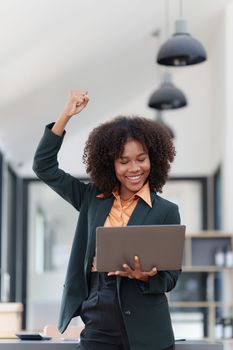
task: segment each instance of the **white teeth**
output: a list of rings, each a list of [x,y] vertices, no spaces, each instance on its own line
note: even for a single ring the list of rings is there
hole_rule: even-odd
[[[127,177],[131,180],[137,180],[142,176],[140,175],[136,176],[129,176]]]

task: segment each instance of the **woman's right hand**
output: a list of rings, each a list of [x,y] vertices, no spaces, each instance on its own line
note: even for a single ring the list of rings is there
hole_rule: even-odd
[[[65,106],[64,110],[62,114],[63,115],[69,118],[81,112],[86,106],[89,100],[88,93],[89,92],[85,91],[71,90],[68,96],[68,100]]]
[[[89,100],[88,93],[89,92],[85,91],[71,90],[68,96],[68,100],[62,113],[52,128],[52,132],[58,136],[62,136],[67,123],[68,123],[71,117],[76,114],[80,113],[86,106]]]

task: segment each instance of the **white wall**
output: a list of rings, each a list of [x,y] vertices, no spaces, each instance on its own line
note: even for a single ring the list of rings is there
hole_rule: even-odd
[[[226,93],[225,88],[226,71],[225,60],[225,15],[223,10],[218,17],[217,25],[215,27],[214,36],[212,40],[212,50],[210,51],[211,69],[210,83],[212,94],[211,101],[212,109],[211,113],[212,117],[210,128],[211,138],[211,143],[210,143],[212,159],[212,169],[215,170],[223,160],[224,153],[224,149],[225,115],[225,97]]]
[[[233,19],[233,4],[231,1],[227,7],[225,11],[225,38],[224,55],[225,77],[224,91],[225,93],[225,107],[224,130],[224,145],[223,162],[223,191],[222,195],[223,209],[222,211],[223,215],[223,228],[226,230],[233,230],[233,217],[232,215],[233,203],[233,140],[232,136],[233,130],[233,98],[232,94],[233,88],[233,44],[232,40],[233,24],[232,17]]]

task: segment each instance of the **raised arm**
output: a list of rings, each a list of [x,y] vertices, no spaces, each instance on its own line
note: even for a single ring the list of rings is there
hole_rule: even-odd
[[[37,176],[77,209],[79,210],[88,186],[69,174],[59,168],[59,165],[57,159],[57,155],[60,149],[65,133],[65,127],[72,116],[80,112],[87,104],[89,99],[87,93],[83,91],[72,91],[69,95],[67,103],[61,115],[55,124],[51,124],[46,127],[44,134],[37,148],[34,158],[33,169]]]

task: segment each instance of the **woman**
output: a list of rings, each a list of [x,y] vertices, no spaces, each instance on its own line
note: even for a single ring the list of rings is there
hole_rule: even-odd
[[[111,271],[107,273],[96,273],[94,258],[95,252],[95,232],[97,226],[151,225],[162,224],[180,224],[179,210],[176,205],[158,196],[155,192],[161,192],[168,175],[170,164],[174,160],[175,151],[171,139],[163,128],[153,121],[137,117],[120,117],[99,126],[91,132],[85,146],[83,159],[92,182],[87,184],[81,182],[58,167],[57,156],[65,134],[65,128],[70,119],[85,108],[89,100],[87,91],[72,91],[63,112],[56,122],[47,126],[36,152],[33,168],[38,177],[74,206],[80,213],[70,257],[60,312],[59,328],[62,333],[73,317],[80,315],[85,324],[78,347],[81,350],[144,350],[174,349],[174,339],[166,297],[164,293],[170,291],[175,287],[180,271],[157,271],[156,266],[150,271],[142,271],[139,258],[135,257],[134,267],[122,263],[122,271]]]

